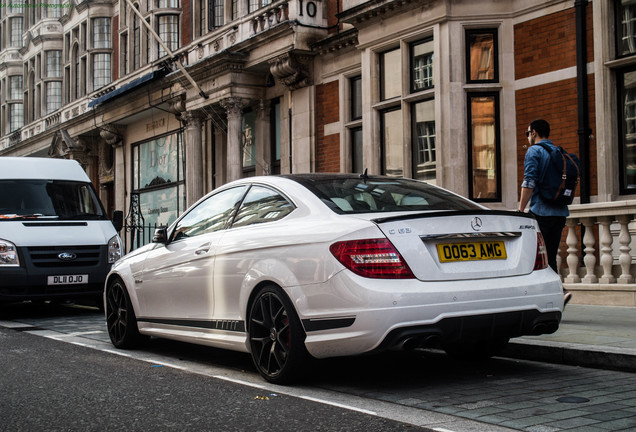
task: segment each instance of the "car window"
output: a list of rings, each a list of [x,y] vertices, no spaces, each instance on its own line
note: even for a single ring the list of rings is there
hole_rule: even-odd
[[[193,208],[181,219],[177,223],[174,231],[172,235],[172,240],[174,241],[220,230],[225,228],[231,215],[232,215],[245,192],[246,186],[241,186],[222,191],[216,194],[211,196]]]
[[[232,225],[232,228],[275,221],[283,218],[293,211],[295,207],[284,197],[274,190],[260,186],[253,186],[248,193],[245,198]]]
[[[409,211],[446,210],[468,210],[481,208],[476,204],[441,188],[426,183],[408,179],[366,178],[316,177],[297,177],[289,176],[311,191],[336,213],[343,214]]]

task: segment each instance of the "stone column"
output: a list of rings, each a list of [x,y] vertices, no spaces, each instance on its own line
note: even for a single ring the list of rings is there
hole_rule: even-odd
[[[246,100],[239,98],[229,98],[221,101],[222,107],[226,110],[227,114],[227,180],[228,182],[238,179],[242,177],[242,130],[243,108],[248,105]]]
[[[255,137],[256,172],[256,175],[267,175],[271,174],[271,138],[269,117],[270,111],[270,105],[269,101],[261,99],[258,104],[256,112]]]
[[[181,117],[185,122],[185,159],[187,168],[185,173],[186,189],[186,202],[188,208],[202,197],[204,189],[202,137],[201,128],[201,117],[195,112],[187,112],[181,113]]]

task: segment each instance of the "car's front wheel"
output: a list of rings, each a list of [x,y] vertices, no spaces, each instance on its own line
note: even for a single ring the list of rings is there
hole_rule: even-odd
[[[257,294],[249,310],[248,321],[248,334],[252,357],[257,370],[267,381],[278,384],[288,383],[300,377],[309,358],[304,343],[305,335],[298,317],[289,299],[281,289],[273,284],[261,289]]]
[[[132,348],[138,345],[143,339],[138,329],[136,317],[128,294],[125,285],[121,279],[115,278],[107,285],[106,292],[105,311],[109,336],[114,346],[118,348]]]

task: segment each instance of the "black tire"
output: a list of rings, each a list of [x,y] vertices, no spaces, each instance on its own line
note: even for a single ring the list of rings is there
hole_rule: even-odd
[[[108,332],[111,341],[115,347],[124,349],[133,348],[140,345],[143,339],[138,329],[136,317],[126,287],[121,279],[115,277],[108,285],[106,291],[106,299],[105,310]]]
[[[289,299],[280,288],[274,285],[262,287],[257,294],[250,308],[248,318],[248,335],[252,358],[255,365],[260,374],[269,382],[277,384],[288,384],[300,378],[310,357],[304,344],[305,334],[298,317]]]
[[[485,340],[476,340],[443,345],[443,348],[448,355],[462,361],[475,361],[486,360],[500,353],[507,345],[509,341],[509,338],[495,338],[497,339]]]

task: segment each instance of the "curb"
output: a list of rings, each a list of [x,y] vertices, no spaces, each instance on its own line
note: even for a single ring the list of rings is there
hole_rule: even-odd
[[[504,357],[541,362],[610,370],[630,372],[636,372],[636,350],[630,349],[619,349],[612,347],[584,345],[580,344],[525,340],[516,340],[510,342],[506,348],[498,355]]]

